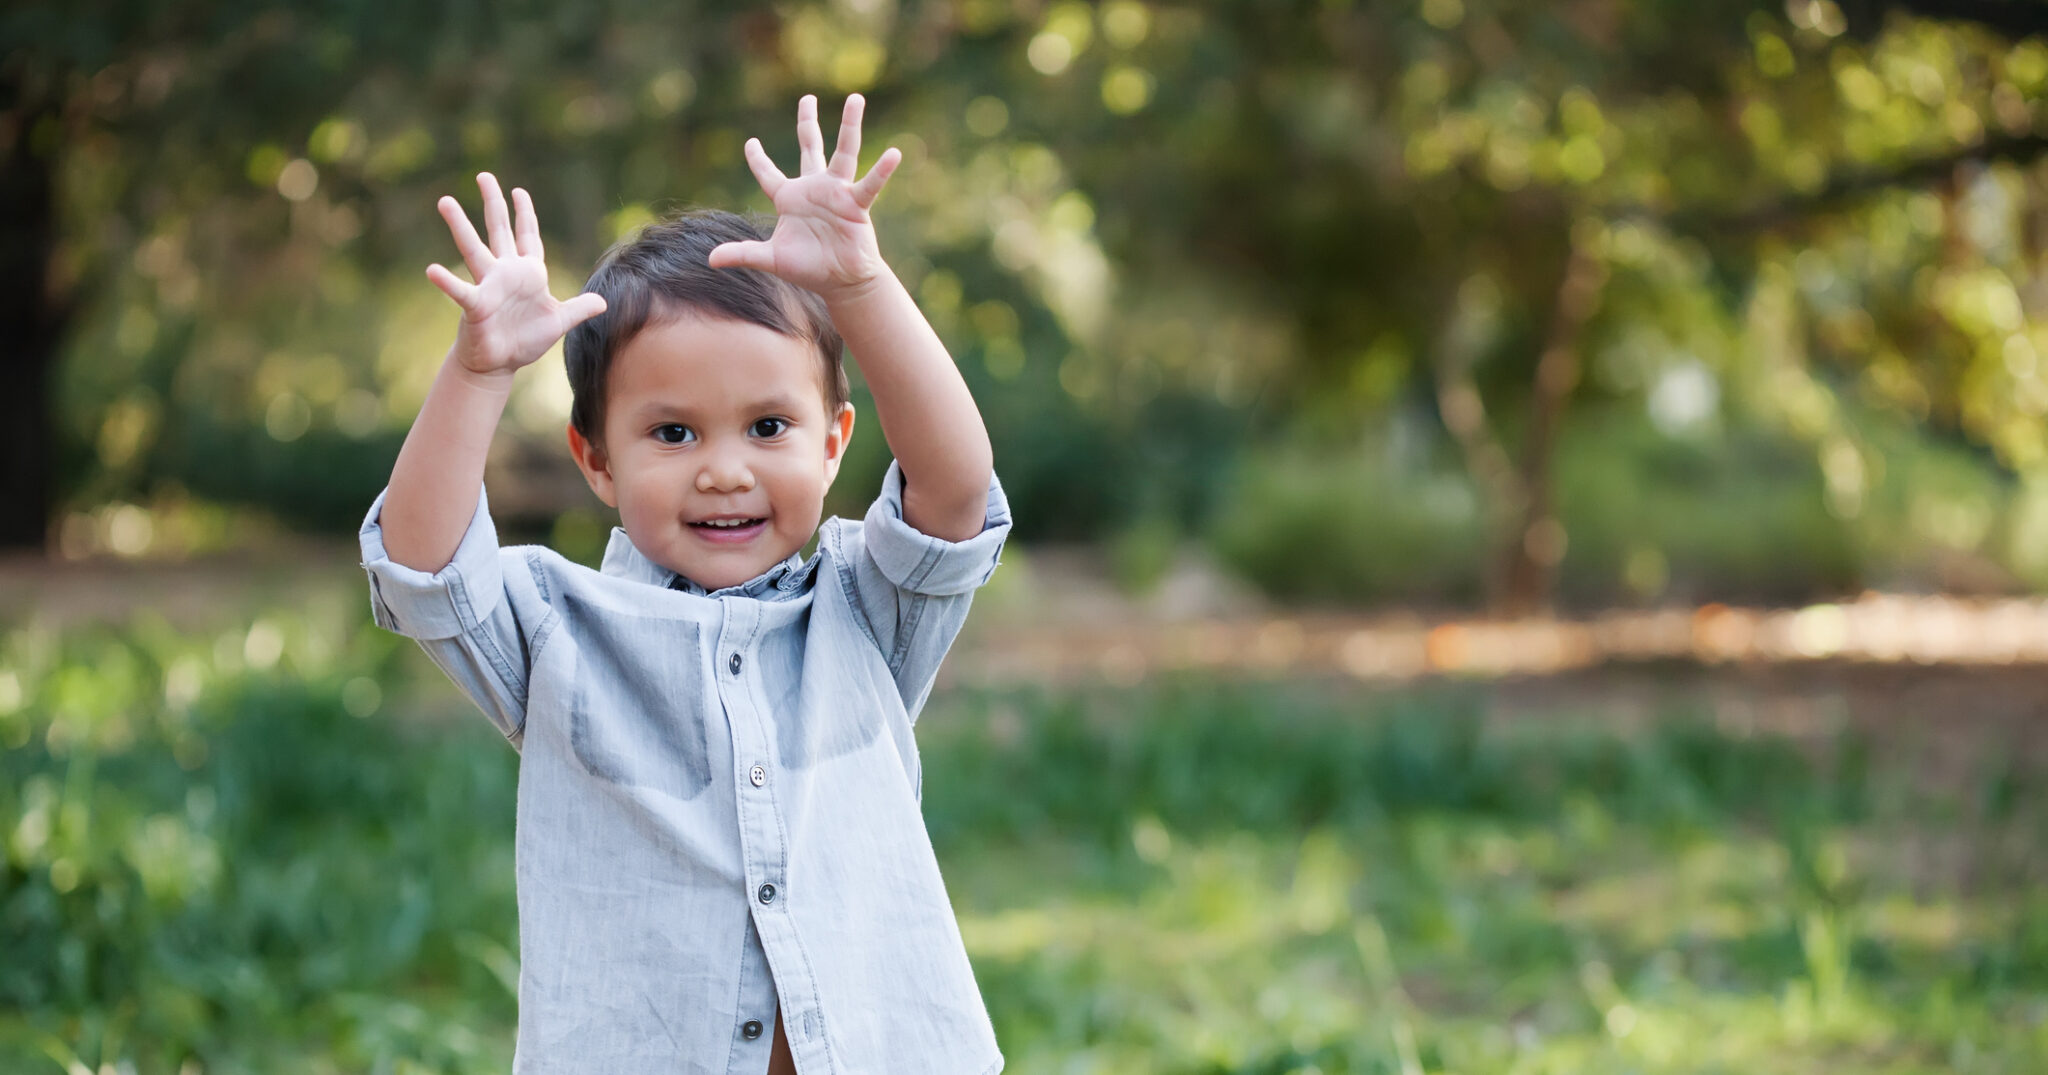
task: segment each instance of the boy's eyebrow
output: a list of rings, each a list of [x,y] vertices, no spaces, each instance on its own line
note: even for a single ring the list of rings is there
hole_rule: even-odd
[[[634,412],[644,419],[668,415],[688,416],[693,408],[660,400],[649,400],[640,405]],[[777,395],[742,407],[741,414],[760,414],[772,412],[788,413],[797,409],[797,405],[789,396]]]
[[[748,409],[748,413],[783,412],[789,412],[797,409],[798,405],[792,397],[778,395],[753,404]]]

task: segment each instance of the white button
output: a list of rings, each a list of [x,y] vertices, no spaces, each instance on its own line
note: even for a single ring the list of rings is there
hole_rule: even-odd
[[[753,785],[758,787],[765,785],[766,779],[766,771],[764,767],[760,765],[754,765],[750,772],[750,778]]]

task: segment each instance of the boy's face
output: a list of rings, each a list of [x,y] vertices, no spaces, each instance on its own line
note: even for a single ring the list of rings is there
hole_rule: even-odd
[[[623,527],[637,549],[650,559],[711,591],[748,581],[804,547],[819,526],[825,492],[838,471],[855,419],[851,404],[828,416],[822,390],[822,361],[814,344],[751,323],[689,314],[648,325],[616,354],[609,375],[601,446],[589,443],[571,426],[570,447],[594,493],[620,512]]]

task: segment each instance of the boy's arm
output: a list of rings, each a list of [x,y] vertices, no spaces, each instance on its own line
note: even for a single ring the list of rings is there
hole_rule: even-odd
[[[387,553],[395,563],[431,574],[444,568],[451,560],[475,513],[487,452],[509,394],[510,375],[475,374],[457,361],[451,349],[411,428],[394,465],[381,517]]]
[[[903,508],[906,521],[923,533],[953,541],[963,540],[984,530],[993,452],[979,409],[949,353],[899,280],[886,268],[861,292],[828,297],[828,309],[870,387],[884,435],[904,472]]]
[[[438,206],[476,283],[465,283],[438,264],[428,267],[428,277],[464,311],[456,338],[395,462],[380,521],[388,557],[403,566],[431,574],[450,563],[477,509],[487,451],[509,395],[515,370],[534,362],[572,326],[605,310],[602,297],[586,293],[560,303],[548,291],[543,249],[531,200],[523,188],[512,191],[518,210],[516,231],[498,182],[487,172],[477,176],[484,200],[488,246],[452,197],[443,197]]]
[[[896,149],[887,149],[865,178],[855,179],[863,101],[857,93],[846,100],[836,147],[829,164],[825,161],[815,96],[803,96],[798,109],[800,176],[784,177],[754,138],[746,144],[747,161],[779,214],[770,240],[723,244],[710,255],[712,266],[762,269],[819,294],[872,391],[883,433],[904,474],[903,519],[920,532],[950,541],[966,540],[984,530],[992,472],[992,448],[980,413],[950,354],[880,255],[868,210],[902,157]]]

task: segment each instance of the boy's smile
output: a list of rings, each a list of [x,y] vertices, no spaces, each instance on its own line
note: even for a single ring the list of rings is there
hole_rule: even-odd
[[[609,372],[601,445],[591,444],[571,427],[570,447],[596,495],[619,510],[625,532],[642,555],[711,591],[746,582],[803,548],[819,526],[825,493],[837,471],[855,419],[850,403],[828,418],[823,391],[822,359],[815,344],[756,324],[687,312],[648,325],[619,350]]]

